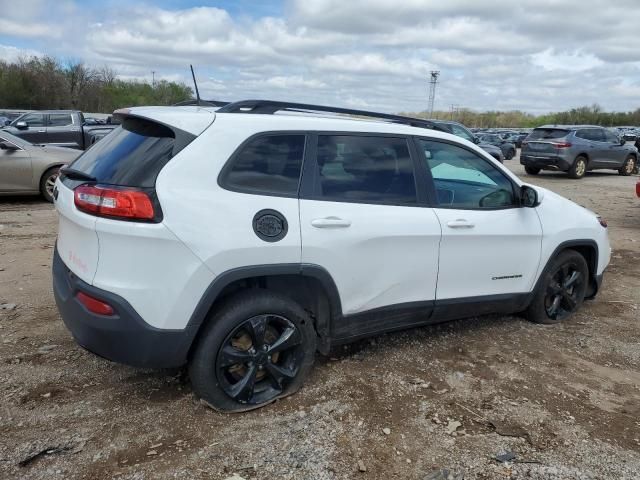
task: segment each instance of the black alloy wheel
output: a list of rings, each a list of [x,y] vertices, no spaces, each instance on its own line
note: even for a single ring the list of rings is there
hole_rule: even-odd
[[[584,301],[589,283],[589,269],[584,256],[575,250],[567,249],[558,255],[545,270],[540,278],[534,295],[525,313],[526,317],[531,321],[538,323],[549,324],[559,323],[567,319],[579,309]]]
[[[238,412],[255,409],[296,392],[302,385],[314,363],[317,341],[317,336],[312,319],[307,311],[289,297],[266,289],[251,288],[233,295],[216,305],[198,337],[189,361],[189,374],[194,392],[208,405],[219,411]]]
[[[583,274],[577,266],[570,263],[566,263],[559,268],[551,277],[551,281],[548,285],[545,300],[545,309],[549,318],[555,321],[559,321],[563,320],[575,312],[582,299],[580,295],[584,295],[584,285],[586,280]]]
[[[271,314],[263,314],[248,319],[231,332],[222,345],[217,355],[216,370],[218,380],[225,393],[231,398],[240,403],[252,405],[259,405],[268,402],[281,395],[290,381],[296,377],[304,357],[304,349],[302,345],[302,335],[294,324],[283,316]]]

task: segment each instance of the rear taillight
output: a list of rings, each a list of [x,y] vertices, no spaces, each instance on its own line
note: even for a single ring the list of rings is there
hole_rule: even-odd
[[[560,149],[565,148],[569,148],[573,145],[571,143],[567,142],[552,142],[552,144],[555,148]]]
[[[88,185],[81,185],[74,190],[74,201],[75,205],[79,210],[92,215],[104,217],[134,220],[153,220],[155,216],[154,206],[152,200],[146,192],[137,189],[129,188],[118,188]]]
[[[598,215],[598,221],[599,223],[603,228],[607,228],[608,226],[608,225],[607,221],[603,218],[599,216]]]
[[[106,316],[111,316],[115,313],[113,308],[107,303],[82,292],[78,292],[76,295],[76,299],[88,310],[93,313]]]

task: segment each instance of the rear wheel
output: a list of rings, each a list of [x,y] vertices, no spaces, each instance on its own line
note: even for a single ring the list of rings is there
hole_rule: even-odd
[[[297,391],[313,365],[316,347],[316,335],[309,315],[296,303],[284,296],[263,290],[250,290],[234,297],[223,305],[210,320],[199,340],[189,366],[189,373],[195,393],[216,410],[231,412],[243,411],[258,408]]]
[[[504,157],[508,160],[511,160],[516,155],[516,151],[513,149],[509,149],[511,150],[508,150],[507,155]]]
[[[618,171],[620,175],[624,176],[628,176],[632,174],[633,174],[636,167],[636,162],[635,158],[631,155],[629,155],[625,160],[622,166]]]
[[[541,169],[539,168],[531,167],[529,166],[525,166],[525,170],[527,174],[532,175],[538,175]]]
[[[584,300],[588,284],[588,267],[584,258],[581,254],[573,250],[565,250],[556,258],[548,271],[544,275],[531,303],[526,312],[526,317],[533,322],[547,324],[553,324],[558,323],[568,318],[579,309]]]
[[[55,184],[59,174],[60,167],[53,167],[46,171],[41,178],[40,183],[40,191],[42,195],[48,202],[54,202],[53,192]]]
[[[586,157],[582,156],[578,156],[575,160],[573,164],[570,168],[568,172],[569,177],[573,179],[578,179],[582,178],[586,174],[587,168],[587,161]]]

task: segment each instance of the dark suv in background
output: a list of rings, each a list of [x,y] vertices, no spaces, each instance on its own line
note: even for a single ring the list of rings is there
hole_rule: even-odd
[[[575,179],[582,178],[587,171],[598,169],[616,169],[620,175],[629,175],[633,173],[638,157],[638,150],[635,146],[626,144],[626,141],[611,131],[602,127],[586,125],[577,126],[573,125],[549,125],[535,128],[523,143],[520,161],[528,174],[537,175],[542,169],[563,171],[568,173],[570,177]]]
[[[459,123],[451,121],[435,120],[431,120],[429,121],[438,126],[440,130],[450,133],[476,144],[501,163],[503,163],[505,159],[504,153],[500,147],[482,141],[482,140],[463,125]]]

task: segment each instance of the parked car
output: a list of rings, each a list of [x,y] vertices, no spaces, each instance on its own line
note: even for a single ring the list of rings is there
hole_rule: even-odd
[[[517,148],[521,148],[523,140],[529,135],[529,133],[523,132],[518,132],[520,133],[516,133],[506,136],[504,139],[508,142],[513,143],[516,147]]]
[[[442,130],[462,138],[476,144],[501,163],[503,163],[505,159],[502,149],[493,145],[482,141],[468,129],[463,125],[457,122],[438,120],[428,120],[431,122],[439,126]]]
[[[523,144],[520,160],[528,174],[535,175],[543,169],[564,171],[568,173],[570,177],[575,179],[582,178],[587,171],[598,169],[617,169],[620,175],[629,175],[633,173],[638,157],[638,150],[635,146],[626,144],[625,140],[617,136],[609,130],[599,126],[579,125],[548,125],[534,129]]]
[[[112,131],[116,125],[98,125],[85,123],[83,112],[67,110],[53,110],[51,111],[38,111],[25,113],[13,121],[5,130],[14,135],[35,144],[47,144],[85,150]]]
[[[429,121],[386,114],[282,102],[246,101],[225,105],[215,112],[205,107],[139,107],[122,111],[122,127],[61,171],[54,195],[60,221],[53,263],[53,291],[62,318],[79,344],[105,358],[142,367],[174,367],[187,364],[194,391],[207,403],[220,411],[239,411],[259,407],[298,390],[313,365],[316,350],[326,353],[334,346],[379,333],[482,314],[524,312],[533,322],[558,323],[568,318],[597,292],[611,254],[606,225],[596,214],[544,188],[527,185],[476,145],[435,129]],[[353,115],[349,118],[326,115],[331,112]],[[364,121],[354,116],[375,118],[383,121]],[[299,111],[324,113],[316,117]]]
[[[639,178],[636,184],[636,194],[639,198],[640,196],[640,180]]]
[[[8,117],[0,115],[0,128],[8,125],[12,122],[11,121]]]
[[[49,202],[53,202],[53,189],[60,167],[67,164],[76,159],[81,152],[61,147],[34,145],[5,131],[0,131],[0,195],[16,195],[41,194]]]
[[[517,151],[515,144],[506,140],[502,138],[497,134],[482,134],[478,137],[481,142],[487,143],[495,146],[501,149],[506,160],[510,160],[515,156]]]

